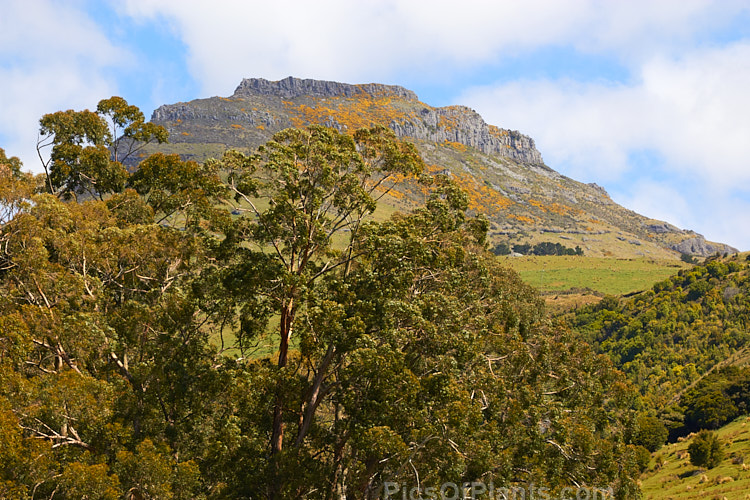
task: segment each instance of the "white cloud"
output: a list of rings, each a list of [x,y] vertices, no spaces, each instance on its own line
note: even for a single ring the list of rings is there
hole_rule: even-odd
[[[534,136],[548,164],[565,166],[567,173],[610,180],[620,179],[634,167],[629,161],[629,154],[644,150],[656,151],[664,161],[663,167],[672,172],[694,175],[702,182],[713,186],[736,187],[750,183],[750,140],[750,67],[750,43],[738,43],[728,47],[696,51],[677,60],[657,58],[646,63],[634,84],[583,83],[568,81],[537,81],[519,82],[469,89],[456,100],[480,110],[488,121],[502,125],[510,125]]]
[[[109,42],[102,29],[80,10],[83,4],[75,1],[66,3],[49,0],[10,0],[3,3],[3,11],[0,17],[0,81],[2,85],[2,98],[0,102],[0,135],[7,154],[20,157],[28,170],[40,171],[35,149],[39,119],[43,114],[62,109],[79,109],[95,106],[98,100],[113,93],[117,85],[106,75],[105,68],[128,63],[127,53],[115,47]]]
[[[733,196],[721,191],[713,192],[701,190],[699,186],[678,186],[665,182],[658,182],[647,179],[639,179],[632,183],[622,187],[622,191],[611,193],[614,200],[620,204],[648,217],[669,222],[683,229],[692,229],[705,236],[707,240],[726,243],[743,250],[750,250],[750,236],[746,228],[750,227],[750,201],[739,196]]]
[[[736,218],[739,211],[731,208],[750,205],[737,195],[750,193],[750,71],[750,42],[738,42],[727,46],[695,50],[676,59],[659,56],[644,62],[632,84],[598,82],[548,81],[513,82],[471,89],[456,100],[478,109],[489,122],[517,128],[534,137],[547,163],[575,178],[601,182],[622,193],[624,204],[632,209],[704,232],[718,232],[744,248],[750,248],[750,232],[728,219],[725,229],[707,216],[720,208]],[[631,158],[645,151],[659,160],[646,165]],[[677,192],[670,184],[684,186],[684,192]],[[662,185],[652,184],[654,178],[666,179]]]
[[[687,193],[681,191],[674,186],[651,180],[641,179],[628,186],[624,193],[610,192],[616,202],[631,209],[640,214],[659,220],[668,221],[679,228],[690,228],[689,221],[695,219],[695,208],[686,197]]]
[[[349,81],[389,81],[399,73],[410,72],[439,77],[440,73],[478,67],[549,45],[573,47],[586,52],[607,52],[625,60],[688,40],[710,27],[720,25],[746,8],[742,1],[677,0],[613,2],[578,0],[563,2],[552,0],[505,1],[465,0],[459,4],[453,0],[320,0],[316,2],[293,0],[270,2],[231,0],[215,3],[193,0],[128,0],[116,6],[125,14],[141,20],[165,23],[177,32],[189,49],[189,63],[194,76],[208,93],[229,93],[242,77],[255,76],[282,78],[288,75]]]

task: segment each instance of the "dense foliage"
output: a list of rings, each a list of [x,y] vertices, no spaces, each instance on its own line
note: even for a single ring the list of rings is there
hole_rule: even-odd
[[[572,318],[573,327],[590,341],[597,352],[607,354],[641,390],[648,410],[659,414],[670,429],[673,437],[703,428],[716,428],[740,414],[736,404],[743,404],[741,412],[747,411],[747,404],[740,395],[747,376],[745,371],[714,370],[740,362],[746,357],[750,335],[747,328],[750,317],[750,277],[746,261],[737,256],[727,259],[711,259],[703,265],[680,271],[678,275],[654,285],[652,289],[624,299],[608,297],[596,305],[581,309]]]
[[[475,481],[504,485],[543,485],[553,491],[572,485],[612,486],[620,499],[638,497],[633,391],[609,362],[545,315],[541,299],[512,272],[500,267],[485,248],[486,220],[466,216],[467,196],[444,176],[427,177],[413,148],[382,128],[360,130],[350,135],[321,127],[284,131],[251,157],[230,151],[221,159],[200,165],[164,155],[151,156],[131,175],[113,157],[84,172],[70,154],[102,153],[101,144],[115,148],[114,135],[82,147],[74,138],[99,126],[91,113],[81,122],[67,122],[64,136],[45,116],[42,129],[54,133],[52,173],[35,179],[21,172],[17,161],[0,156],[0,198],[4,215],[0,235],[0,498],[379,498],[385,481],[420,488]],[[422,182],[432,193],[424,207],[379,223],[370,219],[378,198],[397,182]],[[107,100],[119,108],[101,107],[100,115],[129,111],[116,124],[136,123],[133,134],[149,132],[124,102]]]
[[[720,464],[724,456],[723,443],[716,434],[710,431],[704,430],[696,435],[688,448],[691,464],[701,467],[705,467],[710,469],[715,467]]]
[[[492,249],[492,253],[496,255],[509,255],[512,253],[517,253],[523,255],[550,256],[574,255],[583,256],[583,251],[578,245],[573,249],[559,243],[547,242],[541,242],[533,245],[529,243],[520,243],[511,245],[505,242],[497,243]]]

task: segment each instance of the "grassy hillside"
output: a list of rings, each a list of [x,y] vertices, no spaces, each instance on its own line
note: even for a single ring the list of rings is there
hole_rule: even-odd
[[[668,278],[687,266],[678,261],[643,258],[619,259],[599,257],[559,256],[522,256],[520,257],[498,257],[504,264],[518,272],[525,281],[546,294],[552,294],[588,290],[602,294],[622,295],[650,288],[657,282]]]
[[[687,450],[692,438],[683,439],[679,442],[667,445],[653,454],[650,466],[640,479],[644,500],[699,500],[707,499],[745,500],[750,498],[750,416],[744,416],[716,431],[721,440],[725,442],[725,457],[720,466],[707,470],[691,465]]]

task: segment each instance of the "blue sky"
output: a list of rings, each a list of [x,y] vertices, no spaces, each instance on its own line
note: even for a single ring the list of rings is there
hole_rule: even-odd
[[[186,0],[4,0],[0,28],[0,147],[22,159],[27,169],[39,171],[35,148],[39,117],[54,110],[93,108],[100,99],[117,94],[140,107],[147,116],[161,104],[231,93],[243,77],[261,77],[274,80],[292,76],[358,83],[376,82],[401,85],[413,90],[430,105],[464,104],[476,110],[490,123],[532,135],[547,164],[567,176],[604,186],[616,201],[636,211],[703,234],[708,238],[750,251],[750,0],[637,0],[621,1],[567,0],[357,0],[200,1]]]

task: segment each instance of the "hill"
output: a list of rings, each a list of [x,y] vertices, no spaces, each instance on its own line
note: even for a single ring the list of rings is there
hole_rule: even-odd
[[[739,254],[731,258],[710,260],[703,265],[681,270],[674,276],[656,284],[650,289],[625,298],[607,297],[597,304],[580,309],[570,317],[573,328],[600,353],[608,355],[640,389],[648,409],[662,415],[662,419],[674,430],[679,431],[683,424],[683,417],[690,409],[683,396],[707,375],[720,368],[744,363],[750,338],[747,327],[750,316],[750,267],[745,257]],[[708,387],[712,394],[719,395]]]
[[[690,464],[687,448],[693,440],[687,439],[666,446],[654,454],[649,468],[641,477],[641,487],[644,500],[672,499],[677,500],[695,500],[707,498],[717,498],[729,500],[743,500],[747,498],[747,493],[750,489],[750,468],[747,463],[747,444],[750,439],[750,417],[743,416],[715,432],[725,444],[725,458],[717,467],[707,470],[696,467]]]
[[[545,164],[532,139],[518,132],[487,124],[478,113],[464,106],[433,107],[420,101],[415,93],[402,87],[377,84],[352,85],[334,82],[290,78],[275,82],[262,79],[244,79],[230,97],[215,97],[161,106],[153,114],[151,121],[169,129],[171,144],[144,148],[143,156],[158,151],[177,153],[184,158],[200,161],[219,156],[229,147],[249,152],[267,141],[272,134],[285,128],[321,124],[343,131],[378,124],[390,127],[400,138],[407,138],[416,145],[432,172],[448,173],[470,194],[471,210],[486,215],[490,221],[490,242],[536,243],[546,241],[571,247],[580,246],[588,256],[676,258],[682,253],[703,256],[737,251],[723,244],[707,242],[701,235],[638,214],[615,203],[600,186],[578,182],[560,174]],[[424,202],[417,194],[404,191],[383,201],[399,211],[409,209]]]

